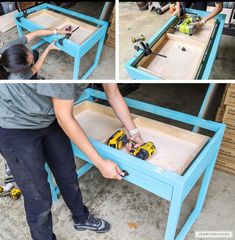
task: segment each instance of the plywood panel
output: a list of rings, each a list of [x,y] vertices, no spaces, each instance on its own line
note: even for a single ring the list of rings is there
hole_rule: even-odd
[[[39,25],[44,27],[45,28],[50,28],[55,25],[56,25],[56,23],[66,17],[62,16],[64,15],[58,14],[57,13],[47,10],[40,10],[40,11],[30,14],[28,17],[29,20]]]
[[[14,16],[17,12],[17,10],[13,11],[4,15],[0,16],[0,31],[4,33],[5,32],[9,30],[15,26],[16,25],[15,21]]]
[[[137,117],[134,121],[138,128],[142,137],[145,142],[151,141],[155,144],[157,151],[151,158],[147,160],[148,162],[166,170],[174,172],[181,175],[184,171],[193,160],[206,143],[208,141],[208,137],[199,134],[166,124],[156,121],[142,117]]]
[[[165,40],[163,42],[154,52],[155,52],[168,56],[165,58],[158,56],[152,55],[152,58],[150,62],[146,62],[143,66],[140,65],[141,69],[145,68],[153,73],[157,76],[163,79],[170,79],[174,80],[183,79],[194,79],[196,74],[195,70],[200,62],[203,51],[203,48],[190,42],[179,40],[170,39],[166,36]],[[187,51],[182,51],[183,46]]]
[[[119,128],[123,125],[121,123],[116,117],[116,116],[111,108],[99,104],[87,102],[74,106],[74,115],[76,119],[87,135],[92,138],[99,141],[104,142]]]
[[[162,54],[167,56],[167,58],[159,57],[161,56],[151,55],[143,58],[137,65],[138,68],[151,74],[163,79],[177,80],[186,79],[190,80],[196,78],[199,69],[209,42],[215,27],[215,20],[213,19],[200,29],[192,36],[187,35],[174,30],[172,28],[161,37],[155,44],[152,48],[153,52]],[[182,51],[183,47],[186,51]]]

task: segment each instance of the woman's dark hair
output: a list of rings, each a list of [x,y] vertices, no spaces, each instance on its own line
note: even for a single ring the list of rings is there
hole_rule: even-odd
[[[2,56],[0,53],[0,80],[3,80],[8,78],[8,74],[4,67],[3,67],[1,63]]]
[[[8,73],[7,72],[1,64],[0,67],[0,80],[4,80],[8,78]]]
[[[28,48],[23,45],[13,45],[4,51],[1,56],[0,64],[4,67],[7,72],[12,73],[17,73],[25,71],[29,69],[30,67],[28,61],[28,52],[29,52]]]

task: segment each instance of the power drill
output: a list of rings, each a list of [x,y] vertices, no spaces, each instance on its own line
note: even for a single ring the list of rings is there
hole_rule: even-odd
[[[107,144],[108,145],[114,148],[119,150],[126,145],[129,141],[127,138],[127,136],[122,129],[119,129],[108,139]]]
[[[119,129],[108,139],[107,144],[112,147],[119,150],[123,147],[130,142],[131,144],[131,148],[130,153],[134,156],[143,160],[146,160],[153,155],[156,151],[156,149],[154,143],[150,142],[150,141],[137,148],[133,148],[136,143],[134,141],[128,140],[127,136],[122,129]]]
[[[14,200],[18,200],[21,196],[21,190],[18,188],[14,187],[14,186],[9,189],[7,189],[7,186],[2,187],[1,185],[0,188],[0,197],[9,197]]]
[[[154,143],[150,141],[143,144],[143,145],[137,148],[134,148],[134,144],[136,143],[132,143],[132,147],[133,146],[130,151],[131,154],[138,158],[143,160],[147,160],[150,157],[155,153],[156,153],[156,149]]]

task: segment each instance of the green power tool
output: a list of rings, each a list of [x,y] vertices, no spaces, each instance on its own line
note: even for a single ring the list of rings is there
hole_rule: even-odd
[[[200,21],[201,21],[201,17],[197,15],[193,16],[187,17],[184,19],[180,19],[179,21],[174,28],[178,31],[189,35],[189,36],[193,36],[191,35],[195,34],[196,30],[196,26],[195,24]]]

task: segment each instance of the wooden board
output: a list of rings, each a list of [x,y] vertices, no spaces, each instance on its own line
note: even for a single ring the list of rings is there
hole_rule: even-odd
[[[56,25],[58,21],[60,21],[65,18],[65,16],[45,9],[44,9],[33,13],[28,16],[27,19],[45,28],[51,28],[55,25]]]
[[[156,153],[146,161],[161,168],[170,171],[174,172],[178,174],[182,174],[189,165],[195,158],[200,151],[207,142],[208,141],[208,137],[200,134],[194,133],[190,131],[163,123],[150,119],[142,117],[137,117],[134,121],[139,130],[144,142],[151,141],[153,142],[156,148]]]
[[[187,167],[192,162],[208,140],[207,136],[202,135],[163,123],[153,120],[135,115],[131,115],[139,130],[144,141],[153,141],[157,149],[157,153],[148,160],[150,163],[167,170],[172,171],[178,174],[182,174]],[[105,142],[118,128],[122,128],[122,124],[117,118],[112,109],[109,107],[94,103],[86,102],[78,105],[74,108],[74,115],[88,136],[100,141]],[[125,151],[127,150],[123,149],[121,150]]]
[[[210,20],[207,24],[197,31],[194,35],[190,36],[176,31],[172,28],[161,37],[155,44],[152,48],[153,52],[159,53],[167,56],[167,58],[160,57],[152,54],[152,55],[142,58],[140,62],[137,65],[138,68],[151,74],[163,79],[175,80],[184,79],[195,79],[201,64],[209,42],[214,30],[215,24],[215,19]],[[186,49],[186,51],[182,51],[182,47]]]
[[[14,16],[17,12],[17,10],[13,11],[4,15],[0,16],[0,30],[2,33],[6,32],[12,28],[16,26],[16,25],[15,21]]]
[[[76,119],[87,135],[92,138],[99,141],[104,142],[119,128],[123,126],[122,125],[121,122],[117,119],[115,114],[111,108],[109,107],[98,104],[86,101],[74,107],[74,115]]]

